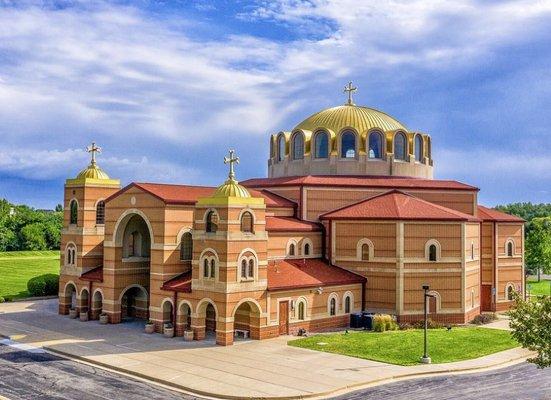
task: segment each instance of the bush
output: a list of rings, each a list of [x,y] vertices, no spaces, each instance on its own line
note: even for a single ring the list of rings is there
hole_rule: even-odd
[[[59,285],[59,276],[55,274],[45,274],[30,279],[27,283],[27,289],[31,295],[31,296],[36,297],[54,295],[58,295]]]
[[[400,330],[406,330],[413,329],[413,325],[407,322],[402,322],[404,323],[400,323],[398,326]]]
[[[373,330],[376,332],[382,332],[387,331],[396,330],[398,327],[394,319],[391,315],[385,314],[376,314],[373,318]]]
[[[441,323],[432,320],[429,317],[427,321],[428,329],[439,329],[444,328],[445,325]],[[425,321],[421,320],[420,321],[416,321],[412,326],[416,329],[424,329],[424,322]]]
[[[4,297],[0,296],[0,303],[4,303],[5,301]]]
[[[470,322],[473,324],[480,325],[487,324],[496,320],[497,320],[497,315],[494,313],[486,313],[478,315]]]

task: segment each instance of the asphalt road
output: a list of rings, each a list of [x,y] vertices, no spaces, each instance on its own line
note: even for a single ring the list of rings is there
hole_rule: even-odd
[[[185,395],[121,375],[38,351],[32,352],[7,346],[0,344],[0,396],[4,396],[11,400],[43,400],[60,399],[93,400],[97,399],[168,400],[183,399],[190,400],[199,398]],[[479,400],[551,400],[551,369],[539,370],[529,364],[524,363],[495,371],[475,374],[442,376],[397,382],[359,391],[334,398],[340,400],[348,399],[403,400],[442,400],[446,399]]]

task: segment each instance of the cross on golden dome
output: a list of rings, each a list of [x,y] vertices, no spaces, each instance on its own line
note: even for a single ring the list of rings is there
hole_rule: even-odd
[[[235,180],[234,165],[235,164],[239,164],[239,157],[235,156],[235,152],[232,148],[229,151],[229,157],[224,157],[224,164],[229,164],[229,174],[228,176],[230,180]]]
[[[343,93],[348,93],[348,99],[346,104],[349,105],[354,105],[353,101],[352,100],[352,93],[357,91],[357,87],[355,87],[353,86],[351,81],[350,80],[347,86],[345,86]]]
[[[86,148],[86,150],[87,152],[92,154],[91,159],[91,164],[94,165],[96,164],[96,153],[101,153],[102,151],[102,149],[100,147],[96,146],[95,142],[92,142],[92,144]]]

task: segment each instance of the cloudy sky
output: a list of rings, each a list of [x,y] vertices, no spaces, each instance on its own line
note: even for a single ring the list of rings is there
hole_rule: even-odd
[[[551,1],[343,0],[195,1],[22,1],[0,0],[0,197],[48,209],[61,201],[64,178],[73,177],[89,162],[84,149],[93,139],[105,149],[98,162],[109,174],[126,184],[132,180],[215,185],[223,180],[227,171],[221,160],[230,145],[242,159],[237,171],[239,179],[265,176],[269,133],[290,129],[309,114],[346,101],[341,89],[351,79],[359,88],[355,102],[386,111],[410,128],[432,134],[436,177],[459,180],[481,187],[480,202],[489,205],[518,201],[551,202]]]

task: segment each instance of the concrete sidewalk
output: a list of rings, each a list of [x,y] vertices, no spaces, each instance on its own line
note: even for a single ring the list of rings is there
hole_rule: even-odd
[[[405,367],[297,348],[285,345],[290,336],[261,341],[242,341],[228,347],[215,346],[213,339],[201,342],[185,342],[180,338],[167,339],[158,334],[146,335],[141,326],[135,324],[101,325],[95,321],[82,322],[57,315],[57,300],[33,302],[7,303],[0,305],[0,334],[19,342],[45,348],[54,352],[175,387],[197,394],[219,398],[302,398],[341,393],[362,387],[406,377],[490,368],[524,360],[531,353],[519,348],[510,350],[477,359],[453,363]]]

